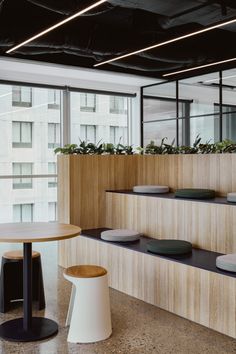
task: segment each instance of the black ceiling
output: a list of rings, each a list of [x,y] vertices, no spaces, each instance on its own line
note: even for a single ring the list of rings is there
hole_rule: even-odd
[[[0,55],[85,67],[93,68],[93,65],[102,61],[185,34],[228,19],[236,18],[236,0],[109,0],[88,13],[69,22],[63,26],[7,55],[6,51],[15,45],[27,39],[31,36],[96,2],[95,0],[0,0]],[[155,77],[162,77],[162,74],[229,58],[236,57],[236,24],[218,29],[156,49],[142,53],[99,67],[100,69],[137,74]],[[235,66],[236,61],[230,65]]]

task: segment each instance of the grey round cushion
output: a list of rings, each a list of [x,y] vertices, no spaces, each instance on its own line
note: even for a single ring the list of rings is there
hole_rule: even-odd
[[[221,269],[232,272],[236,272],[236,254],[229,254],[225,255],[219,256],[216,258],[216,266]]]
[[[138,186],[134,186],[133,188],[133,192],[140,193],[156,193],[158,194],[163,193],[167,193],[169,192],[169,188],[168,186],[154,185],[140,185]]]
[[[233,193],[228,193],[227,196],[227,201],[232,202],[236,202],[236,192],[231,192]]]
[[[101,237],[103,240],[115,242],[128,242],[135,241],[140,239],[140,233],[137,232],[137,231],[125,229],[115,229],[113,230],[108,230],[101,232]]]

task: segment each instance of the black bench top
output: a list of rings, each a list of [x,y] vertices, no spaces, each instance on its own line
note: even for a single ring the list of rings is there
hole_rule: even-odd
[[[106,243],[114,245],[138,252],[169,260],[190,266],[198,268],[217,273],[219,274],[236,278],[236,273],[221,270],[216,267],[216,260],[217,256],[223,255],[220,253],[214,252],[202,249],[193,248],[191,254],[183,255],[165,256],[151,253],[147,251],[147,242],[155,239],[145,236],[141,236],[140,241],[130,242],[113,242],[102,240],[100,235],[102,231],[109,230],[109,228],[99,228],[95,229],[82,230],[81,235],[85,237]]]
[[[125,194],[130,195],[143,196],[150,197],[167,199],[178,200],[183,200],[188,201],[205,203],[220,204],[227,205],[236,206],[236,203],[230,202],[228,202],[226,197],[217,197],[210,199],[197,199],[183,198],[175,197],[175,193],[161,193],[157,194],[151,193],[140,193],[134,192],[131,190],[106,190],[106,192],[113,193]]]

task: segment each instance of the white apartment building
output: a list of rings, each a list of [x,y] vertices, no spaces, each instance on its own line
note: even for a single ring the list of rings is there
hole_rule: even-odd
[[[56,157],[53,150],[61,144],[63,105],[63,91],[38,87],[19,86],[0,84],[0,128],[1,132],[0,149],[0,222],[51,221],[55,221],[57,217],[57,190],[56,167]],[[80,140],[84,140],[95,143],[101,141],[115,143],[127,143],[127,126],[131,109],[131,99],[126,97],[90,93],[70,92],[70,101],[71,143],[79,144]],[[25,177],[33,174],[33,178]]]

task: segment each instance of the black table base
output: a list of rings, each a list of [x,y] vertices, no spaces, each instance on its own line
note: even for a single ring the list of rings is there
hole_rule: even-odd
[[[20,318],[8,321],[0,325],[0,336],[1,338],[9,341],[24,342],[36,341],[46,339],[58,333],[58,327],[57,323],[49,319],[41,317],[34,317],[30,320],[32,320],[30,329],[24,331],[23,324],[23,318]]]
[[[6,340],[12,341],[23,342],[35,341],[39,340],[46,339],[58,333],[58,327],[57,323],[49,319],[42,317],[32,317],[32,243],[24,243],[23,271],[23,296],[24,300],[23,305],[24,314],[23,318],[20,318],[8,321],[0,325],[0,337]]]

